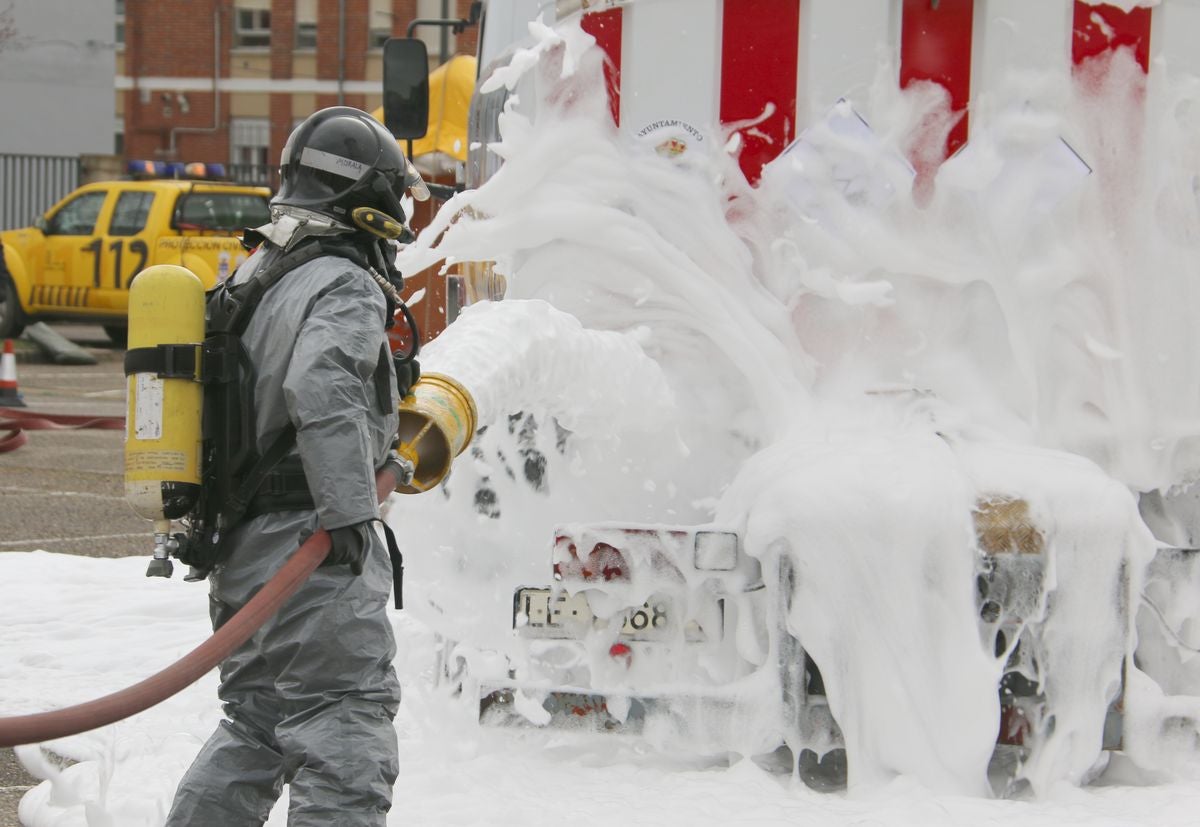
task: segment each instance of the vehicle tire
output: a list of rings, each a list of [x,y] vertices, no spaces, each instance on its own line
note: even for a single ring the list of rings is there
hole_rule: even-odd
[[[0,339],[14,338],[20,335],[26,324],[26,317],[20,305],[15,286],[10,278],[4,277],[0,279]]]
[[[119,347],[126,347],[128,340],[128,329],[126,326],[114,325],[106,325],[102,328],[112,343]]]

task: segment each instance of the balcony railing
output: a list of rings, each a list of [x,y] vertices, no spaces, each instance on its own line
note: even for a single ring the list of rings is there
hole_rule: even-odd
[[[250,164],[226,164],[227,177],[235,183],[270,187],[273,191],[277,189],[279,184],[278,166],[272,165]]]

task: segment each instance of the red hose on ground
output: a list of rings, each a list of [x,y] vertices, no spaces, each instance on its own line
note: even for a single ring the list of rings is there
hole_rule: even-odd
[[[125,416],[103,416],[41,413],[4,407],[0,407],[0,432],[7,432],[7,436],[0,436],[0,453],[16,450],[28,441],[24,430],[46,430],[89,429],[123,430],[125,426]]]
[[[87,731],[122,720],[157,704],[193,683],[223,660],[254,633],[299,587],[324,559],[331,547],[327,531],[317,530],[247,604],[207,640],[175,663],[139,683],[98,699],[62,709],[28,715],[0,718],[0,748],[51,740]],[[396,487],[391,473],[381,471],[376,477],[377,492],[381,501]]]

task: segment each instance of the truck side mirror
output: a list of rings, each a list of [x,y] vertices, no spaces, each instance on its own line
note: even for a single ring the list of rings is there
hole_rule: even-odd
[[[383,86],[384,124],[397,139],[418,139],[425,136],[428,126],[429,93],[428,78],[428,58],[425,44],[422,40],[414,38],[390,38],[384,43],[383,59]]]

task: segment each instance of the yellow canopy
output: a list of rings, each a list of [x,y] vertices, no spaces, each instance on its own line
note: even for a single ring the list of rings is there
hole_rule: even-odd
[[[462,162],[467,160],[467,139],[468,110],[476,79],[476,57],[467,55],[456,55],[429,74],[429,120],[426,137],[413,141],[413,158],[435,152],[441,152]],[[371,114],[378,120],[383,123],[383,109],[382,105]]]

